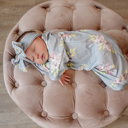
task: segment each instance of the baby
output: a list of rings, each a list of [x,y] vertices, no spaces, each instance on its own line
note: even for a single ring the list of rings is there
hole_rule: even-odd
[[[64,86],[64,84],[68,84],[70,80],[70,76],[66,75],[66,70],[70,69],[79,70],[94,71],[103,81],[106,85],[114,90],[121,90],[125,88],[127,86],[128,82],[128,64],[121,51],[116,41],[110,36],[104,33],[94,30],[81,30],[77,31],[70,31],[60,32],[53,34],[49,32],[44,33],[41,35],[42,34],[37,34],[33,32],[23,34],[19,39],[18,42],[12,41],[12,45],[15,50],[16,54],[16,58],[11,60],[14,65],[18,64],[20,69],[25,72],[27,71],[26,66],[26,62],[30,63],[38,69],[41,73],[45,74],[49,74],[49,77],[53,80],[59,80],[62,85]]]

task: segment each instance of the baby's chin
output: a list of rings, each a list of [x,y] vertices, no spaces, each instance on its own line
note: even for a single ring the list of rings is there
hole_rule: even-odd
[[[35,63],[41,64],[45,64],[47,60],[43,61],[37,62]]]

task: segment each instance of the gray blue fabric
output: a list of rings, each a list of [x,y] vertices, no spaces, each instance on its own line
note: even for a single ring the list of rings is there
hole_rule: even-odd
[[[89,71],[92,70],[101,78],[106,85],[114,90],[121,90],[125,88],[127,86],[128,82],[128,64],[121,51],[115,39],[114,39],[110,36],[98,31],[92,30],[82,30],[78,31],[70,31],[60,32],[52,35],[52,34],[48,32],[43,34],[41,38],[45,41],[49,53],[49,57],[48,61],[44,64],[33,64],[41,73],[45,74],[49,74],[50,78],[53,80],[58,80],[63,75],[64,71],[68,69],[83,70]]]
[[[42,36],[39,34],[37,34],[33,32],[31,33],[29,33],[24,36],[21,40],[22,41],[18,42],[12,41],[12,46],[14,49],[16,53],[16,57],[12,59],[11,60],[12,64],[15,65],[19,65],[19,67],[22,71],[27,72],[26,65],[27,67],[27,62],[31,63],[35,63],[34,62],[26,58],[25,50],[26,52],[26,50],[34,40],[36,38],[39,36]]]
[[[33,32],[29,33],[28,33],[21,39],[20,43],[21,41],[23,48],[24,51],[26,51],[26,50],[34,40],[35,39],[39,36],[41,36],[41,34],[37,34]]]

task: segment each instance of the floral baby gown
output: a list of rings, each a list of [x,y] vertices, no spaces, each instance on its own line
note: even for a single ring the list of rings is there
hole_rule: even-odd
[[[64,71],[68,69],[83,70],[83,69],[87,71],[93,70],[103,81],[106,85],[114,90],[121,90],[125,88],[127,86],[128,82],[128,64],[121,51],[115,39],[114,39],[110,36],[104,33],[98,31],[92,30],[81,30],[77,31],[71,31],[59,32],[52,35],[50,32],[47,32],[42,34],[42,38],[46,44],[49,53],[49,57],[48,61],[44,64],[34,64],[34,65],[41,73],[45,74],[49,74],[49,76],[52,80],[56,80],[60,79],[64,72]]]

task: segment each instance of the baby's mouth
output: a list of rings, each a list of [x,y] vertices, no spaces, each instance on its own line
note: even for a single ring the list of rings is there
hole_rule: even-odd
[[[44,54],[42,54],[41,59],[43,60],[45,58]]]

